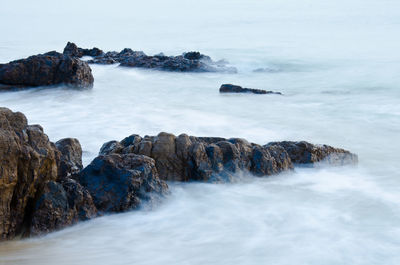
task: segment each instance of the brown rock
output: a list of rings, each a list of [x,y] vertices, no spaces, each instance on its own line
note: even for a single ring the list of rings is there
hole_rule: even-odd
[[[0,108],[0,235],[1,239],[5,239],[12,238],[20,233],[24,232],[26,224],[30,222],[33,207],[46,182],[56,180],[57,176],[57,159],[59,154],[55,147],[44,133],[40,126],[28,126],[26,117],[21,113],[15,113],[5,108]]]

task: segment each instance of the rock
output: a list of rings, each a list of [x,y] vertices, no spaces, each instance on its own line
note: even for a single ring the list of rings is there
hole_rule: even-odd
[[[152,201],[167,193],[168,187],[166,183],[159,179],[154,159],[142,155],[130,154],[117,154],[113,153],[108,155],[101,155],[94,159],[77,177],[78,182],[89,191],[93,199],[95,205],[100,212],[121,212],[137,208],[145,201]]]
[[[89,192],[73,179],[66,179],[61,183],[59,183],[52,181],[47,182],[41,195],[35,204],[32,216],[30,231],[30,235],[39,235],[61,229],[74,224],[80,221],[88,220],[97,216],[97,210],[89,193]]]
[[[65,48],[64,49],[63,54],[66,55],[80,58],[84,56],[93,56],[91,57],[97,56],[101,56],[103,53],[103,51],[95,47],[91,49],[84,49],[77,47],[78,46],[74,43],[68,42]]]
[[[220,93],[245,93],[264,94],[277,94],[282,95],[282,93],[278,92],[262,90],[260,89],[244,88],[240,86],[229,84],[222,84],[220,88]]]
[[[57,141],[55,144],[58,150],[60,151],[61,155],[59,162],[58,169],[59,170],[58,177],[66,177],[75,174],[79,172],[83,169],[82,160],[82,149],[78,139],[72,138],[67,138]]]
[[[43,129],[37,125],[28,125],[26,117],[22,113],[14,112],[5,108],[0,108],[0,198],[0,239],[10,239],[21,233],[25,232],[27,226],[30,222],[34,205],[44,186],[49,181],[55,181],[57,178],[57,162],[59,154],[54,145],[43,132]]]
[[[279,146],[285,149],[293,163],[298,164],[313,164],[319,162],[325,162],[331,165],[342,166],[340,165],[357,164],[358,162],[358,156],[344,149],[336,148],[326,145],[316,145],[303,141],[298,142],[288,141],[281,142],[274,142],[270,143],[265,147],[271,148],[269,147]]]
[[[84,55],[89,55],[94,58],[87,63],[100,64],[109,64],[120,63],[121,66],[130,67],[134,67],[177,72],[222,72],[237,73],[237,68],[227,66],[227,61],[219,61],[215,62],[208,56],[204,55],[199,52],[188,52],[178,56],[166,56],[162,53],[150,57],[141,51],[134,51],[128,47],[119,52],[112,51],[105,53],[92,51],[94,48],[90,50],[92,52],[86,52],[87,49],[83,49],[76,46],[75,44],[68,42],[68,43],[64,50],[64,54],[81,58]]]
[[[63,84],[75,87],[91,87],[94,81],[91,70],[88,64],[75,57],[65,55],[55,52],[50,52],[48,53],[31,56],[27,58],[14,61],[0,65],[0,84],[2,84],[4,89],[10,89],[14,87],[18,88],[23,87],[30,87],[56,85]]]
[[[172,134],[162,132],[157,136],[147,136],[143,138],[137,135],[133,135],[120,142],[115,141],[106,148],[109,154],[144,154],[154,159],[160,178],[164,180],[177,181],[188,181],[223,182],[230,181],[234,178],[234,174],[241,171],[248,171],[258,176],[267,176],[294,169],[294,164],[306,164],[319,162],[323,160],[332,165],[341,165],[357,162],[357,156],[345,150],[326,146],[313,145],[308,143],[303,149],[302,142],[273,142],[263,146],[248,142],[244,139],[236,138],[227,139],[216,137],[196,137],[183,134],[177,137]],[[312,154],[311,159],[305,159],[307,152]]]

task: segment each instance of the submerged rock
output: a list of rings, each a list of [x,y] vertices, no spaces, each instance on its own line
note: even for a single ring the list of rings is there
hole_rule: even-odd
[[[266,176],[293,169],[294,164],[301,164],[325,161],[329,164],[336,165],[352,164],[357,162],[357,156],[345,150],[323,145],[315,145],[304,142],[293,142],[294,147],[299,145],[299,149],[290,148],[289,142],[275,142],[263,146],[248,142],[244,139],[236,138],[229,139],[214,137],[196,137],[183,134],[177,136],[163,132],[156,136],[147,136],[143,138],[137,135],[131,135],[120,142],[112,141],[105,144],[101,150],[101,155],[122,154],[140,154],[148,156],[154,159],[160,178],[165,180],[180,181],[228,181],[232,179],[234,173],[241,171],[248,171],[258,176]],[[311,159],[299,159],[300,153],[306,158],[307,152],[313,155]],[[307,148],[301,149],[302,143],[306,144]]]
[[[136,208],[140,205],[142,201],[150,201],[160,195],[164,195],[168,192],[168,187],[166,183],[159,179],[157,170],[155,166],[155,161],[151,158],[142,155],[128,154],[112,154],[97,157],[78,175],[77,179],[89,192],[92,196],[97,209],[102,212],[121,212]]]
[[[264,94],[277,94],[282,95],[282,93],[278,92],[262,90],[260,89],[244,88],[240,86],[229,84],[222,84],[219,90],[221,94],[222,93],[245,93]]]
[[[93,59],[88,61],[88,63],[99,64],[109,64],[120,63],[121,66],[144,68],[167,71],[182,72],[224,72],[237,73],[237,68],[227,66],[227,62],[221,61],[214,62],[210,57],[198,52],[188,52],[178,56],[166,56],[162,53],[152,56],[147,55],[141,51],[134,51],[128,47],[119,52],[113,51],[104,53],[97,48],[89,49],[83,49],[78,47],[73,43],[68,42],[68,43],[64,50],[64,54],[71,56],[81,57],[85,55],[93,56]]]
[[[63,84],[76,87],[92,87],[94,80],[91,69],[87,63],[78,58],[65,55],[53,51],[48,53],[31,56],[25,59],[22,59],[10,62],[6,64],[0,64],[0,85],[2,85],[2,89],[8,89],[26,87],[46,86]]]

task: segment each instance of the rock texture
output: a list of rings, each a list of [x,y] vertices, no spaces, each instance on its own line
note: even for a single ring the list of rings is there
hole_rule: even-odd
[[[267,147],[278,146],[282,147],[289,155],[292,162],[296,164],[314,164],[320,162],[325,162],[331,165],[340,166],[348,164],[354,164],[358,163],[358,155],[353,154],[346,150],[332,147],[327,145],[314,145],[304,141],[297,142],[289,141],[284,141],[280,142],[272,142],[267,145]]]
[[[62,178],[70,176],[78,173],[83,169],[82,160],[82,149],[78,139],[72,138],[67,138],[57,141],[55,144],[57,148],[61,154],[58,167],[58,175]]]
[[[80,221],[84,221],[93,218],[97,216],[97,210],[94,204],[91,196],[89,192],[73,179],[64,179],[61,183],[53,181],[47,182],[40,196],[34,205],[30,228],[30,235],[38,235],[43,234],[63,228],[74,224]]]
[[[59,229],[77,222],[95,217],[97,212],[92,199],[90,193],[69,176],[77,173],[82,167],[81,157],[82,151],[78,140],[69,138],[61,140],[55,145],[48,138],[39,125],[28,125],[26,117],[21,113],[4,108],[0,108],[0,239],[11,239],[18,235],[28,236],[32,234],[39,234]]]
[[[31,56],[25,59],[22,59],[10,62],[6,64],[0,64],[0,84],[2,89],[7,89],[25,87],[30,87],[56,85],[63,84],[76,87],[92,87],[94,80],[91,69],[87,63],[78,58],[65,55],[53,51],[48,53]]]
[[[221,94],[222,93],[245,93],[264,94],[277,94],[282,95],[282,93],[278,92],[262,90],[260,89],[244,88],[240,86],[236,85],[228,84],[222,84],[219,90]]]
[[[234,138],[229,139],[214,137],[196,137],[183,134],[176,136],[172,134],[162,132],[157,136],[147,136],[131,135],[120,142],[112,141],[104,144],[100,151],[100,155],[123,154],[138,154],[148,156],[154,159],[161,179],[177,181],[228,181],[232,179],[234,173],[241,171],[249,171],[259,176],[270,175],[293,169],[294,164],[303,164],[324,161],[333,165],[353,164],[357,162],[357,156],[345,150],[323,145],[314,145],[304,142],[275,142],[263,146],[248,142],[244,139]],[[305,159],[309,153],[311,158]],[[307,147],[303,148],[304,143]]]
[[[85,168],[78,176],[79,181],[90,193],[98,210],[102,212],[121,212],[136,208],[140,205],[142,201],[150,201],[157,198],[158,196],[167,194],[168,187],[166,183],[159,179],[157,170],[155,166],[155,161],[147,156],[131,154],[111,154],[98,157],[92,161],[90,165]]]
[[[42,128],[37,125],[28,125],[26,117],[22,113],[16,112],[16,113],[4,108],[0,108],[0,216],[0,236],[2,239],[11,238],[24,231],[29,224],[32,214],[32,209],[46,182],[57,180],[57,166],[58,152],[55,147],[44,133]]]
[[[225,72],[236,73],[237,69],[233,67],[229,67],[227,62],[222,60],[215,62],[210,57],[198,52],[188,52],[178,56],[166,56],[162,53],[152,56],[147,55],[141,51],[134,51],[129,48],[125,48],[120,52],[112,51],[104,53],[98,48],[88,49],[83,49],[78,47],[73,43],[68,42],[68,43],[64,50],[64,54],[71,56],[81,57],[86,55],[94,57],[87,63],[102,64],[109,64],[120,63],[121,66],[144,68],[167,71],[182,72]]]

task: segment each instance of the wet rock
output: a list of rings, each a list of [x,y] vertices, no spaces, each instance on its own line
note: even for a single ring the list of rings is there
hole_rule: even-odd
[[[327,146],[321,146],[308,144],[306,148],[296,147],[297,149],[290,148],[289,142],[274,142],[263,146],[249,142],[244,139],[236,138],[227,139],[218,137],[196,137],[183,134],[177,136],[163,132],[156,136],[147,136],[143,138],[137,135],[131,136],[120,142],[113,142],[114,149],[109,147],[106,153],[117,154],[143,154],[143,146],[147,146],[145,153],[154,160],[161,179],[175,181],[188,181],[223,182],[230,181],[234,178],[234,174],[243,171],[248,171],[258,176],[267,176],[294,169],[294,164],[316,163],[323,160],[332,165],[341,165],[351,162],[356,162],[357,156],[347,151]],[[312,153],[312,159],[299,159],[307,156],[305,152]],[[133,144],[139,148],[127,148]],[[349,161],[346,156],[350,157]]]
[[[130,154],[119,154],[113,153],[108,155],[101,155],[94,159],[77,177],[78,182],[89,191],[93,199],[95,205],[100,212],[121,212],[137,208],[144,202],[153,201],[166,194],[168,190],[167,184],[163,181],[159,179],[154,159],[142,155]]]
[[[75,180],[67,178],[60,183],[53,181],[47,182],[40,196],[36,202],[34,208],[31,221],[30,230],[30,235],[40,235],[73,225],[79,221],[85,221],[97,216],[97,210],[88,191],[79,184]]]
[[[88,64],[75,57],[64,55],[54,51],[48,53],[31,56],[27,58],[14,61],[0,65],[0,84],[2,84],[4,89],[27,87],[46,86],[63,84],[75,87],[91,87],[94,81],[91,70]]]
[[[61,154],[58,167],[59,173],[58,172],[59,177],[66,177],[77,173],[83,169],[82,160],[82,149],[78,139],[72,138],[66,138],[58,141],[55,144],[57,148]]]
[[[229,84],[222,84],[220,88],[220,93],[245,93],[264,94],[277,94],[282,95],[282,93],[278,92],[262,90],[260,89],[244,88],[240,86]]]
[[[5,108],[0,108],[0,217],[0,239],[7,239],[12,238],[21,233],[25,232],[27,226],[30,222],[33,208],[37,199],[40,195],[45,184],[49,181],[55,181],[57,178],[57,162],[59,154],[53,143],[51,143],[41,127],[37,125],[28,125],[26,117],[22,113],[14,112]]]
[[[357,164],[358,162],[358,156],[344,149],[336,148],[326,145],[316,145],[303,141],[296,142],[290,141],[285,141],[281,142],[272,142],[265,146],[269,148],[272,147],[279,146],[285,149],[293,163],[300,164],[313,164],[319,162],[325,162],[331,165],[342,166],[340,165]]]
[[[112,51],[104,53],[97,52],[83,52],[87,49],[78,48],[74,43],[68,43],[64,50],[64,53],[72,56],[81,57],[84,55],[90,55],[94,59],[87,61],[88,63],[99,64],[110,64],[119,63],[121,66],[130,67],[144,68],[158,70],[180,72],[225,72],[236,73],[237,69],[233,67],[229,67],[227,61],[220,61],[214,62],[210,57],[198,52],[188,52],[178,56],[166,56],[162,53],[152,56],[147,55],[141,51],[133,51],[132,49],[126,48],[119,52]]]

